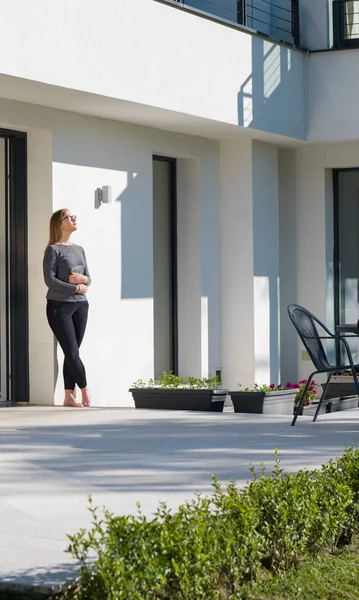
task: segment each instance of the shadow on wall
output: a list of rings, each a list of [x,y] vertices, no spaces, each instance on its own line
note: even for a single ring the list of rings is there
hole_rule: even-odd
[[[305,135],[303,61],[302,54],[290,48],[267,41],[256,36],[252,36],[252,72],[241,86],[238,96],[238,124],[243,127],[267,131],[273,133],[304,139]]]
[[[152,228],[148,225],[152,220],[152,208],[150,204],[144,205],[143,185],[145,178],[133,171],[125,171],[119,166],[118,171],[126,174],[127,178],[126,188],[113,201],[121,203],[121,271],[119,275],[121,282],[121,298],[125,299],[138,298],[153,298],[152,261],[148,254],[148,248],[152,246]],[[94,210],[101,210],[102,204],[99,198],[98,188],[94,192]]]
[[[139,174],[132,172],[127,172],[127,188],[116,198],[116,202],[121,202],[121,244],[122,248],[121,257],[121,295],[122,299],[141,298],[153,298],[153,256],[148,254],[148,248],[152,248],[153,228],[148,224],[152,224],[152,200],[145,205],[143,198],[142,180]]]
[[[299,379],[299,362],[301,349],[296,332],[288,317],[287,308],[289,304],[298,302],[298,273],[296,267],[298,263],[298,237],[301,233],[294,225],[297,221],[296,198],[295,191],[297,186],[296,163],[295,150],[283,149],[278,152],[279,172],[279,261],[280,285],[280,340],[281,358],[280,362],[282,381],[293,381]],[[311,363],[307,363],[308,369]]]

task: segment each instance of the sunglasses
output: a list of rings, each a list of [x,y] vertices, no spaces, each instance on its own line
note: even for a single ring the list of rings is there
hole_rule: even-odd
[[[77,219],[76,215],[68,215],[64,217],[60,220],[62,221],[66,220],[67,218],[67,220],[76,221]]]

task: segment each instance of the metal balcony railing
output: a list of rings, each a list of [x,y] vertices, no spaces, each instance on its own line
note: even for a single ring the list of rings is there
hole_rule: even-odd
[[[263,35],[298,46],[300,45],[299,17],[299,0],[175,0],[179,5],[196,9],[202,12],[231,22],[240,24],[250,28]]]
[[[334,48],[355,48],[359,47],[359,0],[333,0]]]

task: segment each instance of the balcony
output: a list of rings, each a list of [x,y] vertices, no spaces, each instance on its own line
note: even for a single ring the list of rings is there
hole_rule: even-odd
[[[199,12],[204,16],[216,17],[227,22],[238,24],[249,28],[262,35],[264,35],[274,40],[283,42],[298,46],[300,45],[299,16],[299,0],[168,0],[173,1],[185,8],[192,9]]]
[[[333,14],[334,36],[334,48],[338,49],[351,48],[359,48],[359,0],[333,0]]]

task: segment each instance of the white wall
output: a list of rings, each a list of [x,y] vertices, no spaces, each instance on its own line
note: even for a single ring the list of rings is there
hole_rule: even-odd
[[[304,135],[304,56],[301,52],[279,46],[280,63],[268,73],[264,64],[266,56],[265,41],[257,36],[197,16],[171,6],[148,0],[109,0],[105,3],[97,0],[51,0],[38,0],[36,8],[26,0],[0,0],[0,39],[1,73],[21,78],[137,103],[251,128],[302,139]],[[263,91],[266,78],[275,76],[276,81],[275,92],[265,99]],[[244,119],[243,102],[251,102],[251,118]],[[53,100],[53,90],[43,96],[43,103]],[[16,43],[14,43],[14,23],[16,23]]]
[[[352,49],[325,53],[311,54],[308,63],[308,95],[307,140],[310,142],[359,140],[359,122],[357,118],[359,86],[359,49]]]
[[[152,203],[152,154],[161,154],[197,162],[200,193],[197,198],[196,243],[201,256],[206,253],[205,259],[193,259],[191,253],[183,265],[189,274],[193,268],[197,279],[198,327],[200,337],[195,356],[196,374],[201,375],[204,363],[212,374],[220,359],[219,293],[220,287],[218,232],[213,244],[208,241],[217,232],[219,207],[218,148],[217,142],[106,121],[24,104],[0,100],[1,126],[29,130],[29,262],[31,402],[53,403],[54,382],[53,378],[54,366],[52,337],[45,318],[45,287],[42,280],[42,257],[48,234],[48,220],[52,210],[67,206],[79,217],[79,228],[75,241],[85,247],[93,282],[89,294],[90,308],[89,323],[82,350],[95,405],[133,405],[128,389],[133,381],[140,377],[145,379],[153,376],[154,364],[153,323],[153,226]],[[114,203],[96,208],[94,195],[96,188],[111,185]],[[202,299],[205,294],[208,301],[207,330],[204,330]],[[55,402],[62,401],[62,381],[59,373]],[[192,352],[192,339],[184,340],[183,354]],[[215,265],[209,281],[208,265]]]

